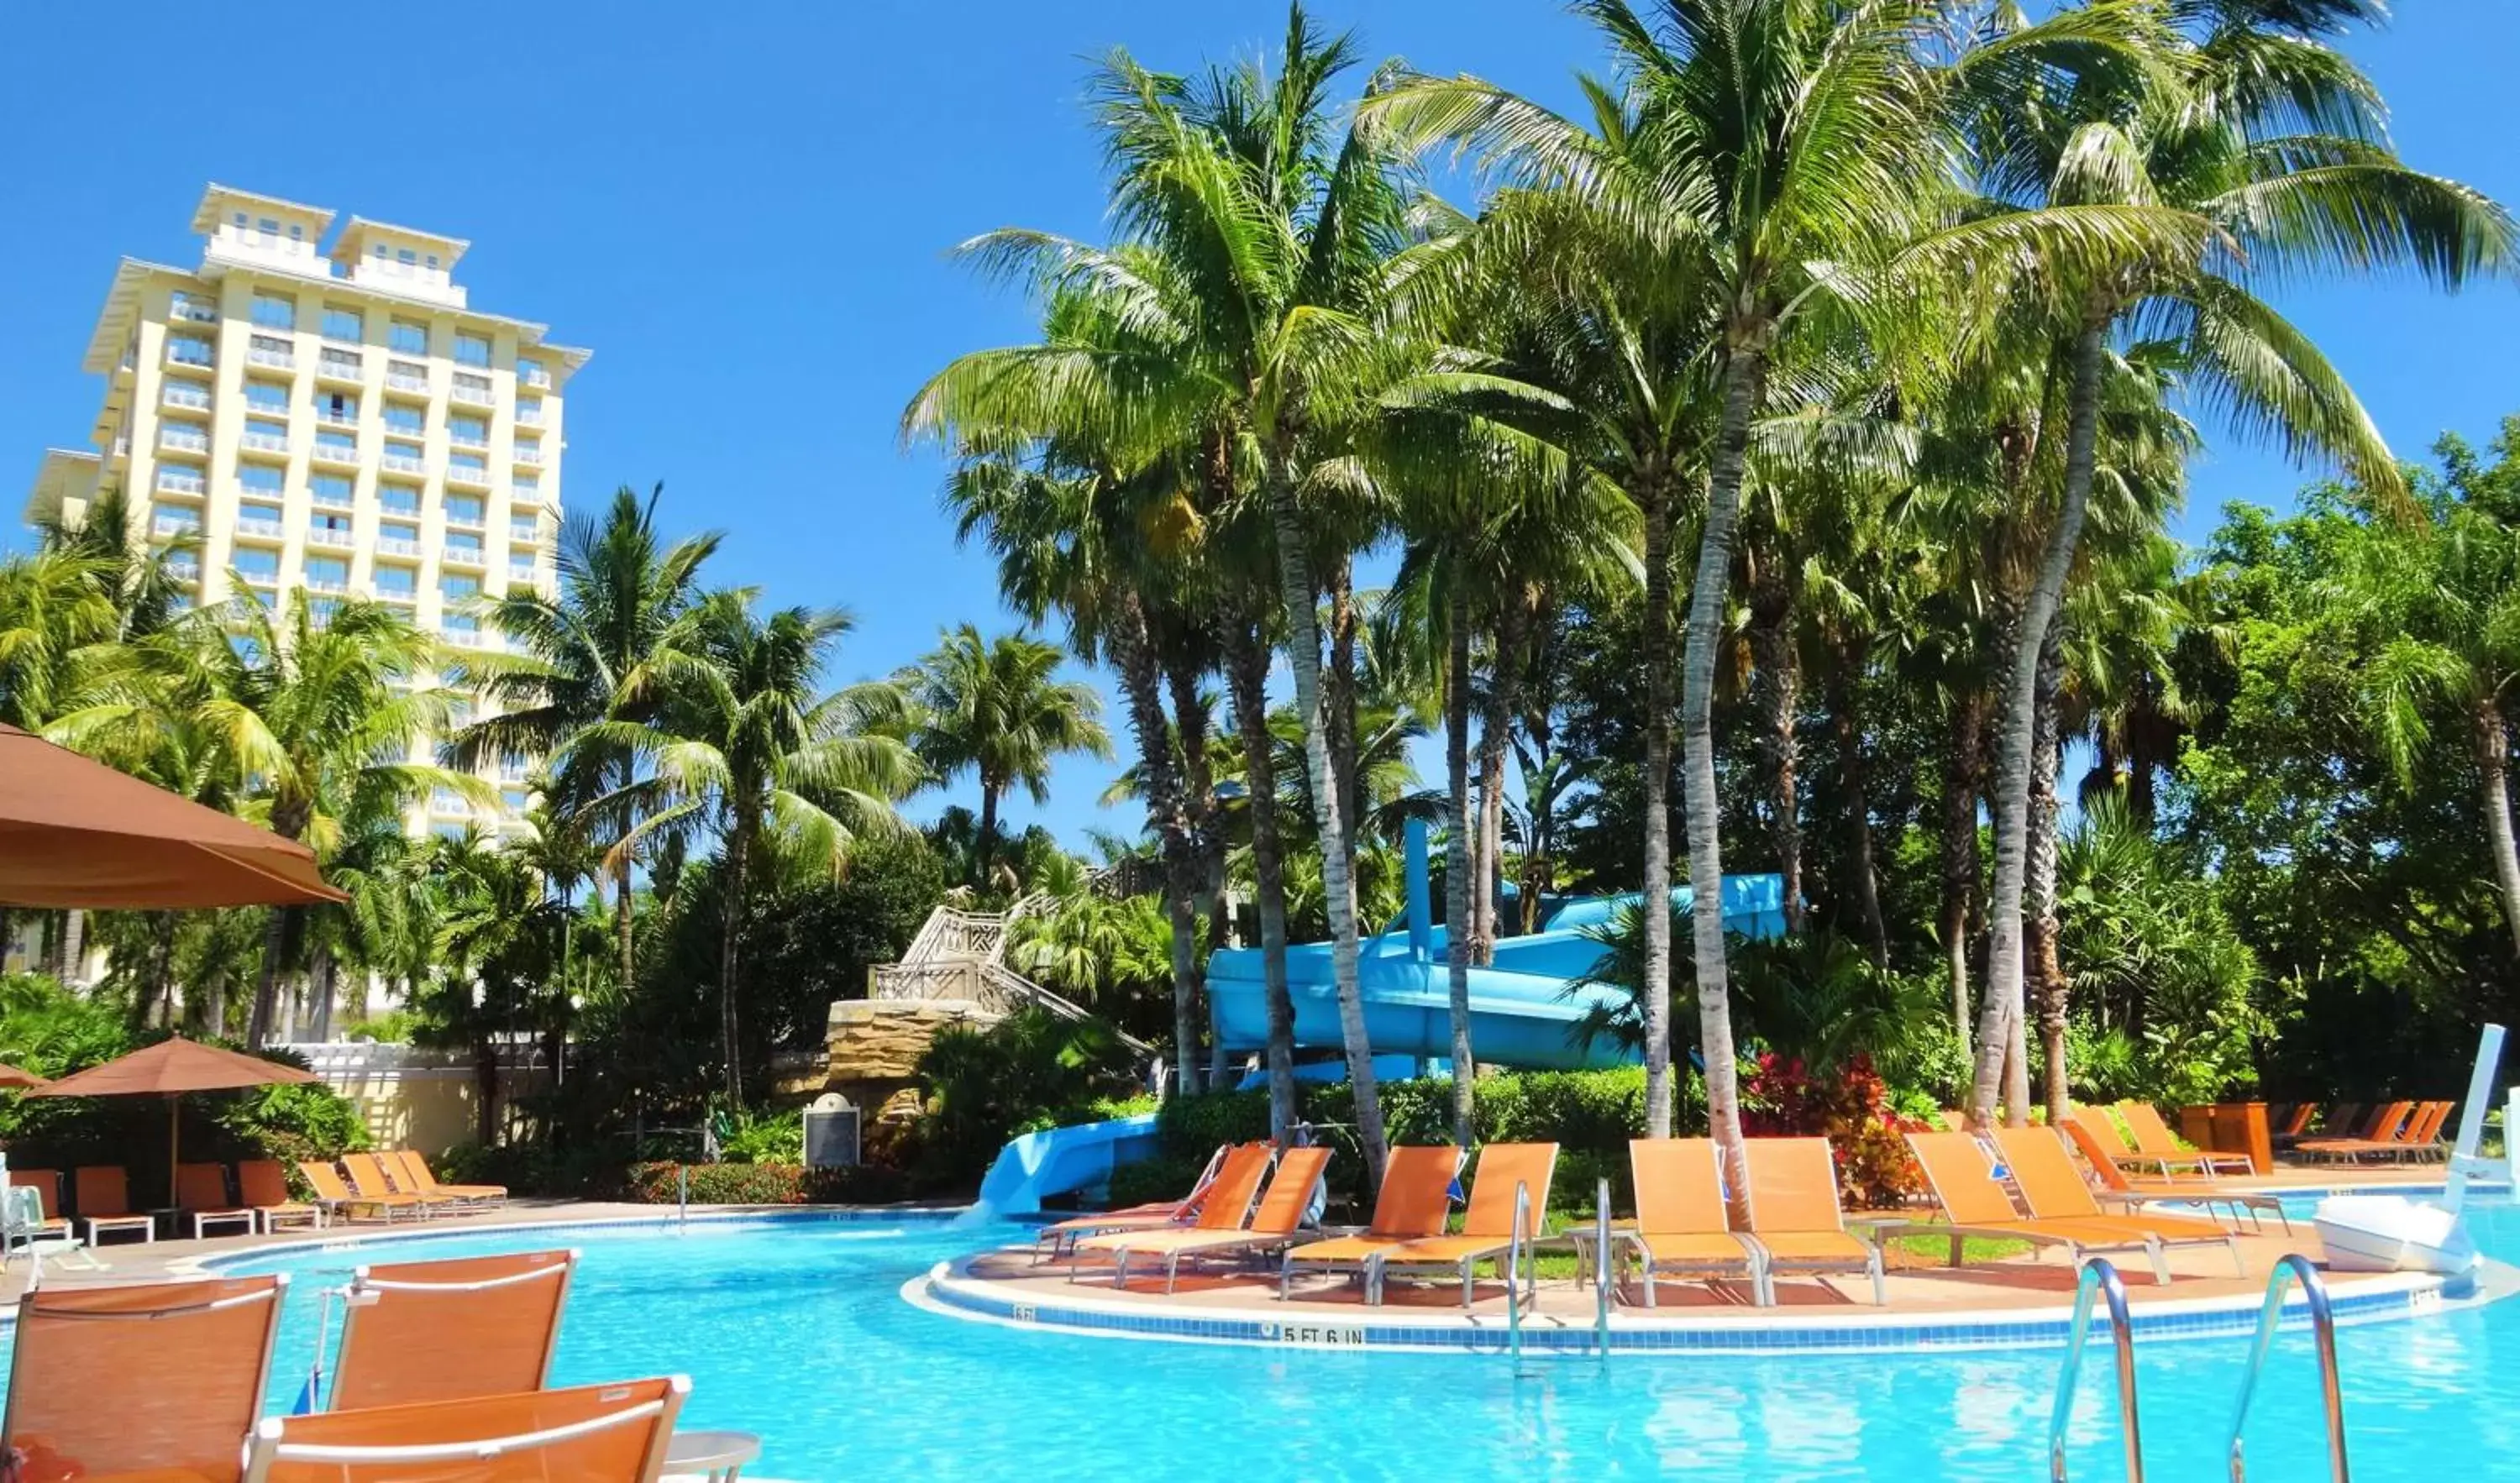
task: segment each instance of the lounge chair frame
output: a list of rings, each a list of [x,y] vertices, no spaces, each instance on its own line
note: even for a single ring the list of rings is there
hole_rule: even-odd
[[[692,1387],[687,1376],[670,1376],[662,1396],[606,1415],[533,1432],[398,1447],[369,1445],[338,1447],[288,1441],[289,1418],[267,1417],[258,1422],[247,1442],[243,1483],[267,1483],[275,1466],[292,1463],[349,1468],[399,1464],[416,1468],[433,1464],[483,1463],[637,1423],[652,1424],[653,1436],[637,1478],[622,1483],[654,1483],[662,1471],[676,1420]],[[459,1408],[463,1401],[432,1405]]]
[[[2066,1229],[2071,1223],[2043,1223],[2018,1218],[2011,1222],[1963,1223],[1954,1220],[1931,1222],[1898,1219],[1879,1222],[1879,1231],[1897,1230],[1905,1236],[1949,1236],[1949,1267],[1964,1267],[1964,1241],[1968,1236],[2024,1241],[2033,1245],[2062,1248],[2078,1267],[2088,1252],[2141,1252],[2145,1255],[2157,1285],[2168,1285],[2172,1280],[2160,1240],[2148,1236],[2133,1239],[2087,1231],[2079,1233]],[[1917,1160],[1938,1204],[1948,1218],[1951,1207],[1929,1161],[1920,1154]],[[1983,1140],[1973,1139],[1982,1157],[1987,1153]],[[1909,1135],[1912,1149],[1918,1135]]]
[[[1220,1230],[1209,1233],[1165,1229],[1160,1235],[1177,1238],[1162,1242],[1166,1295],[1173,1294],[1182,1262],[1223,1259],[1244,1260],[1285,1250],[1320,1234],[1317,1229],[1303,1224],[1299,1221],[1285,1230]],[[1320,1152],[1319,1166],[1308,1180],[1300,1210],[1309,1208],[1320,1193],[1327,1176],[1328,1150],[1291,1149],[1279,1154],[1271,1188],[1253,1207],[1253,1220],[1275,1192],[1274,1180],[1285,1178],[1290,1160],[1298,1153]],[[1082,1243],[1114,1252],[1112,1286],[1125,1289],[1130,1263],[1136,1250],[1128,1241],[1150,1233],[1136,1230],[1087,1237]]]
[[[88,1165],[72,1170],[73,1187],[79,1212],[76,1221],[87,1228],[87,1244],[92,1249],[102,1245],[102,1234],[112,1231],[140,1231],[142,1243],[154,1242],[156,1236],[156,1217],[130,1210],[127,1170],[117,1165]],[[92,1215],[88,1211],[87,1176],[93,1173],[101,1176],[110,1172],[122,1183],[122,1210]]]
[[[1776,1307],[1775,1277],[1779,1271],[1791,1274],[1833,1275],[1859,1271],[1869,1280],[1875,1307],[1887,1307],[1885,1258],[1878,1238],[1860,1235],[1845,1226],[1842,1202],[1838,1198],[1833,1173],[1829,1191],[1838,1221],[1837,1230],[1864,1250],[1860,1263],[1851,1267],[1843,1258],[1780,1256],[1758,1230],[1757,1193],[1759,1180],[1754,1166],[1743,1200],[1751,1224],[1742,1238],[1758,1247],[1759,1259],[1756,1279],[1759,1307]],[[1778,1144],[1797,1140],[1753,1140],[1743,1143],[1745,1162],[1755,1159],[1761,1143]],[[1824,1234],[1776,1231],[1771,1236]]]
[[[1994,1137],[1997,1148],[2015,1169],[2014,1186],[2034,1219],[2068,1223],[2088,1219],[2143,1222],[2140,1213],[2112,1217],[2099,1209],[2099,1202],[2073,1164],[2069,1142],[2058,1129],[2024,1128],[2000,1130]],[[2018,1163],[2035,1139],[2041,1140],[2039,1157],[2051,1150],[2059,1178],[2070,1178],[2073,1190],[2090,1202],[2092,1210],[2051,1214],[2040,1212],[2032,1185],[2019,1177]],[[2215,1235],[2164,1235],[2159,1228],[2142,1233],[2155,1246],[2157,1260],[2161,1251],[2171,1245],[2204,1245],[2219,1240],[2232,1260],[2236,1276],[2247,1277],[2247,1268],[2238,1234],[2212,1221],[2199,1221],[2192,1217],[2165,1216],[2161,1220],[2183,1221],[2213,1229]],[[2156,1265],[2156,1279],[2166,1282],[2165,1268]]]

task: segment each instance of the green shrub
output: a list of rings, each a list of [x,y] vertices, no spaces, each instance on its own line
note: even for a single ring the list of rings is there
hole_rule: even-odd
[[[862,1165],[838,1168],[811,1168],[786,1163],[679,1164],[653,1161],[629,1168],[625,1197],[637,1203],[674,1204],[687,1192],[691,1203],[779,1205],[825,1203],[870,1204],[899,1202],[912,1192],[908,1181],[896,1171]]]
[[[937,1034],[916,1066],[927,1101],[907,1156],[919,1179],[939,1187],[974,1185],[1007,1141],[1024,1132],[1096,1120],[1130,1091],[1126,1056],[1106,1025],[1066,1020],[1029,1009],[982,1029],[951,1025]]]
[[[346,1026],[342,1032],[343,1039],[354,1041],[365,1039],[382,1044],[406,1044],[411,1042],[419,1025],[419,1016],[409,1010],[398,1008],[380,1014],[358,1020]]]
[[[789,1109],[781,1113],[737,1113],[730,1130],[721,1138],[720,1156],[729,1163],[801,1164],[805,1153],[801,1110]]]

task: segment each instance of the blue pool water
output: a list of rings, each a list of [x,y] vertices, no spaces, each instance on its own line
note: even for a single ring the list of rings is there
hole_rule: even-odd
[[[696,1382],[683,1425],[748,1429],[766,1438],[760,1476],[803,1480],[1151,1480],[1201,1473],[1240,1480],[1456,1479],[1460,1483],[1662,1478],[2011,1482],[2040,1476],[2058,1353],[1744,1358],[1704,1356],[1533,1361],[1518,1377],[1501,1357],[1266,1350],[1095,1338],[973,1324],[914,1309],[898,1289],[936,1261],[1020,1236],[1016,1228],[814,1221],[771,1225],[439,1238],[376,1251],[376,1260],[572,1244],[584,1252],[555,1363],[560,1384],[680,1371]],[[2357,1483],[2408,1483],[2452,1469],[2462,1479],[2520,1479],[2520,1409],[2491,1391],[2520,1370],[2520,1300],[2344,1330],[2340,1343]],[[2165,1483],[2224,1478],[2223,1450],[2244,1338],[2158,1342],[2138,1351],[2148,1475]],[[2268,1373],[2248,1439],[2252,1478],[2283,1481],[2326,1476],[2309,1341],[2288,1334]],[[275,1406],[294,1399],[313,1349],[318,1288],[346,1279],[353,1255],[308,1251],[228,1267],[295,1274],[272,1383]],[[2113,1380],[2095,1355],[2073,1428],[2076,1479],[2120,1478]],[[2520,1210],[2499,1199],[2471,1211],[2481,1241],[2503,1261],[2520,1261]]]

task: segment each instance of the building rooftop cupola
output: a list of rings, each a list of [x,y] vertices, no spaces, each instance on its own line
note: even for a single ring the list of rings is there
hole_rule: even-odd
[[[394,225],[353,215],[341,230],[329,254],[350,281],[392,292],[438,300],[456,308],[466,306],[465,291],[451,281],[452,268],[469,247],[467,240]]]
[[[297,273],[330,276],[316,246],[337,215],[332,210],[214,184],[209,185],[196,209],[192,227],[206,238],[206,257],[280,268]]]

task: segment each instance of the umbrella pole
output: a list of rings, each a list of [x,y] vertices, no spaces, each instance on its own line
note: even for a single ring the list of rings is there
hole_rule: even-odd
[[[168,1094],[169,1117],[169,1191],[167,1204],[170,1210],[178,1205],[179,1176],[179,1122],[180,1095]]]

